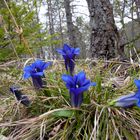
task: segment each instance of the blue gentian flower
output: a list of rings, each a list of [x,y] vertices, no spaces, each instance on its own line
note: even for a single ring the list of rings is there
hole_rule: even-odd
[[[72,107],[80,107],[81,103],[82,105],[83,99],[83,95],[84,91],[87,91],[88,90],[90,86],[95,86],[96,84],[96,83],[89,81],[91,80],[86,79],[86,76],[84,72],[82,72],[84,71],[80,72],[76,75],[72,76],[68,75],[64,75],[62,76],[62,80],[66,83],[66,87],[68,88],[70,94],[71,102]]]
[[[126,108],[136,106],[140,107],[140,80],[134,80],[134,82],[137,87],[137,91],[134,93],[122,96],[119,98],[111,102],[111,105],[118,106],[118,107],[122,107]]]
[[[44,62],[41,60],[36,60],[35,62],[30,65],[27,65],[24,69],[24,73],[23,78],[26,79],[27,79],[31,77],[33,82],[34,87],[38,89],[41,88],[43,88],[43,84],[42,77],[45,77],[44,72],[45,69],[49,67],[48,66],[52,63],[48,62],[49,63]]]
[[[75,64],[75,56],[78,55],[79,55],[80,51],[80,49],[79,48],[75,48],[68,46],[70,45],[64,44],[63,48],[61,49],[57,49],[57,52],[63,56],[65,63],[65,67],[67,71],[68,72],[72,75],[74,70]]]
[[[28,106],[30,105],[30,101],[29,98],[20,91],[20,87],[16,86],[12,86],[11,88],[10,86],[10,91],[15,95],[16,99],[22,103],[23,105]]]

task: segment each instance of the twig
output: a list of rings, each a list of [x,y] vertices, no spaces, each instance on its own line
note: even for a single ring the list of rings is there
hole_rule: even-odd
[[[12,13],[6,1],[7,0],[4,0],[4,2],[12,18],[17,30],[17,33],[20,34],[21,38],[21,39],[27,48],[32,57],[34,58],[34,56],[31,51],[28,45],[28,43],[24,37],[23,36],[22,32],[23,32],[22,28],[19,28],[19,27],[15,19],[15,18]]]

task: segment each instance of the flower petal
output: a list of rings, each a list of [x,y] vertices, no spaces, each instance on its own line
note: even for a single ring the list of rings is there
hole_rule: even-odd
[[[43,60],[38,59],[33,63],[37,66],[35,67],[38,67],[43,66],[41,65],[46,62],[41,61]]]
[[[71,51],[72,46],[71,48],[68,44],[64,44],[63,46],[63,50],[67,52],[67,51]]]
[[[66,83],[73,83],[73,79],[72,76],[64,74],[63,76],[62,74],[62,80]]]
[[[33,66],[35,70],[36,68],[38,71],[39,72],[43,72],[51,63],[52,62],[47,62],[47,63],[41,60],[37,60],[32,64],[32,68]]]
[[[42,72],[44,69],[43,68],[46,63],[47,62],[43,62],[42,60],[37,60],[34,62],[35,68],[39,70],[38,72]]]
[[[74,50],[74,54],[77,55],[81,54],[80,53],[80,48],[75,48]]]
[[[114,103],[115,106],[124,107],[131,107],[137,104],[137,103],[139,99],[137,98],[135,93],[131,93],[133,94],[130,94],[122,96],[119,98],[115,100],[115,105]]]
[[[88,85],[78,88],[78,89],[80,93],[88,90],[90,86],[90,84],[86,84]]]
[[[80,85],[83,85],[83,81],[84,83],[86,79],[86,76],[84,72],[85,71],[82,71],[78,73],[77,76],[77,83],[80,83]]]
[[[24,80],[25,79],[28,79],[31,75],[29,72],[25,72],[23,75]]]
[[[135,93],[135,97],[139,98],[140,100],[140,87]]]
[[[82,87],[76,88],[71,88],[70,91],[76,93],[76,94],[80,94],[87,90],[88,90],[88,89],[90,86],[90,84]]]
[[[138,89],[140,88],[140,80],[135,79],[134,82]]]
[[[134,100],[130,100],[118,101],[114,104],[115,106],[122,107],[126,108],[131,107],[135,105],[136,105],[137,101],[138,100],[132,99]]]
[[[57,52],[62,55],[65,56],[67,54],[62,50],[64,49],[56,49]]]
[[[87,80],[83,81],[82,86],[90,85],[91,84],[90,80],[85,79]]]
[[[140,107],[140,98],[137,103],[137,106]]]
[[[66,83],[72,82],[72,76],[64,74],[63,76],[62,74],[62,80]]]
[[[130,93],[132,94],[124,95],[115,100],[118,101],[122,101],[127,99],[131,99],[135,97],[135,93]]]
[[[31,66],[28,65],[24,67],[24,71],[26,72],[30,72],[34,70],[33,69]]]
[[[52,63],[50,62],[48,62],[44,64],[42,68],[44,70],[49,67]]]
[[[74,85],[73,77],[69,75],[64,74],[63,76],[62,74],[62,80],[66,83],[66,87],[69,89],[75,86]]]
[[[90,86],[96,86],[96,82],[92,82],[91,81]]]

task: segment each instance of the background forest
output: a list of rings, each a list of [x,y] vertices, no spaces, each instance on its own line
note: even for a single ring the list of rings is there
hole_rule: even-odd
[[[140,87],[136,79],[139,79],[140,47],[140,0],[1,0],[0,3],[0,140],[78,140],[140,140],[140,111],[139,107],[140,95]],[[87,79],[96,82],[96,86],[89,89],[82,97],[83,104],[80,106],[73,106],[71,102],[71,94],[69,94],[67,81],[63,74],[70,74],[71,76],[80,77],[82,80],[80,87]],[[39,59],[44,61],[38,63],[43,65],[41,70],[44,87],[38,90],[35,86],[34,77],[30,74],[31,79],[25,80],[27,77],[26,73],[28,68],[33,66]],[[66,44],[72,46],[75,53],[70,64],[67,64],[63,45],[66,46]],[[26,95],[30,101],[24,104],[17,94]],[[120,100],[115,99],[123,95],[129,95],[122,97],[126,99],[124,104],[118,105]],[[12,85],[20,87],[18,93],[13,92]],[[85,72],[88,78],[84,77],[80,71]],[[68,67],[73,67],[69,73]],[[38,72],[37,67],[34,72]],[[93,86],[91,81],[89,86]],[[132,97],[130,101],[128,97]]]
[[[83,2],[77,1],[71,1],[67,0],[63,1],[47,0],[48,1],[38,0],[29,0],[25,1],[20,0],[15,1],[9,0],[11,1],[6,1],[8,5],[6,6],[4,1],[1,2],[0,7],[0,15],[1,13],[0,22],[0,61],[6,61],[9,59],[15,59],[16,56],[13,51],[13,45],[19,57],[23,58],[30,57],[29,53],[26,47],[28,46],[33,54],[39,58],[55,59],[59,58],[58,57],[55,52],[56,48],[63,46],[64,43],[68,43],[74,47],[78,47],[81,49],[81,53],[80,57],[83,59],[87,58],[102,57],[102,55],[104,59],[109,59],[113,57],[120,55],[120,57],[129,58],[132,51],[134,54],[134,47],[139,52],[139,21],[140,16],[139,9],[140,5],[138,0],[124,0],[107,1],[106,5],[103,3],[108,9],[109,16],[107,16],[104,14],[99,14],[102,12],[95,12],[95,15],[92,15],[92,11],[97,11],[88,0]],[[102,30],[95,35],[91,32],[97,29],[95,28],[99,28]],[[115,41],[110,41],[110,44],[105,42],[107,42],[109,34],[114,37],[111,39]],[[108,35],[101,36],[100,34],[105,34],[105,33],[101,33],[103,30]],[[106,18],[107,23],[103,21],[103,18]],[[96,9],[102,10],[98,5]],[[104,37],[104,42],[99,39]],[[96,16],[97,20],[93,19],[93,16]],[[110,4],[110,8],[106,6]],[[98,25],[100,27],[95,27]],[[108,17],[111,17],[110,20]],[[115,55],[112,54],[115,52]],[[9,10],[7,9],[9,6]],[[100,24],[97,23],[100,22]]]

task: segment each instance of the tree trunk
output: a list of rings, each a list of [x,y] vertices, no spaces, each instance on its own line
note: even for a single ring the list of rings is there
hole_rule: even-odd
[[[70,4],[70,0],[64,0],[64,4],[66,15],[67,23],[68,35],[69,41],[71,46],[76,47],[77,47],[76,38],[75,34],[74,27],[72,20],[72,16]]]
[[[54,23],[53,10],[52,0],[47,0],[48,10],[49,25],[49,32],[52,37],[51,38],[51,39],[52,43],[54,39],[55,41],[55,37],[52,36],[55,34]],[[50,45],[50,51],[51,53],[49,55],[50,58],[53,59],[55,58],[55,45],[53,43],[51,44]]]
[[[57,3],[57,9],[58,7],[57,11],[58,10],[59,24],[59,29],[60,27],[59,31],[61,36],[61,42],[62,40],[61,45],[62,47],[64,43],[64,38],[63,31],[62,22],[61,11],[60,11],[62,7],[59,5],[59,1],[58,0],[56,1]]]
[[[71,46],[80,48],[81,52],[79,58],[86,58],[86,52],[85,54],[86,49],[86,45],[83,39],[82,38],[82,34],[76,25],[73,24],[72,17],[70,2],[70,0],[64,0],[64,5],[66,14],[66,18],[67,24],[68,34],[69,42]]]
[[[115,25],[115,23],[113,15],[113,10],[112,5],[111,5],[109,0],[87,0],[89,12],[90,14],[91,35],[91,43],[90,47],[91,57],[101,58],[105,58],[108,59],[116,57],[117,50],[120,55],[123,55],[123,48],[118,48],[119,36],[117,28]]]
[[[37,25],[40,21],[39,16],[39,8],[40,8],[38,4],[38,1],[37,0],[35,1],[35,5],[36,19],[36,20]],[[37,58],[40,58],[45,59],[45,54],[41,45],[39,49],[38,47],[37,54]],[[38,40],[40,43],[42,39],[41,38],[40,36],[37,40]],[[40,34],[41,33],[40,29],[38,33]]]
[[[136,12],[138,21],[140,24],[140,0],[134,0],[136,7]]]

